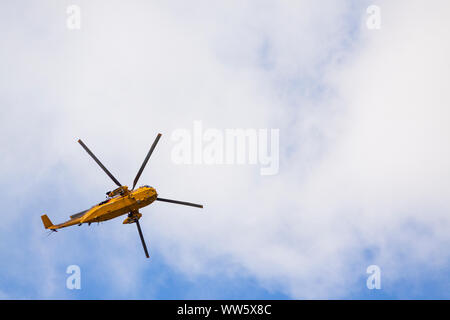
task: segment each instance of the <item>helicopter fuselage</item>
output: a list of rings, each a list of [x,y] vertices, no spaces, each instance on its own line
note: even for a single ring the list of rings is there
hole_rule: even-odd
[[[110,198],[87,211],[80,220],[80,223],[88,223],[106,221],[131,212],[136,212],[141,208],[147,206],[156,200],[157,196],[156,190],[152,187],[144,186],[132,191],[127,192],[127,193]]]
[[[139,219],[141,215],[137,210],[149,205],[157,199],[157,192],[153,187],[145,186],[139,188],[135,190],[129,191],[125,185],[113,191],[108,193],[111,197],[104,201],[77,215],[71,216],[71,219],[63,223],[55,225],[49,225],[48,229],[54,230],[67,227],[74,225],[80,225],[86,223],[90,224],[96,222],[106,221],[120,216],[126,214],[132,214],[124,220],[123,224],[132,223],[136,220],[134,219]]]

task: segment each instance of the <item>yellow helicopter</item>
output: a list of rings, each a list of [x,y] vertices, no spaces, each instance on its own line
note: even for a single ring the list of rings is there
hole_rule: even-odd
[[[138,210],[149,205],[156,200],[159,201],[195,207],[203,209],[203,205],[187,202],[168,199],[159,197],[155,189],[147,185],[141,186],[135,190],[136,185],[162,134],[158,134],[136,176],[134,180],[132,189],[130,191],[127,186],[121,184],[106,168],[100,161],[81,140],[77,140],[85,150],[112,180],[119,187],[114,190],[107,192],[107,199],[85,211],[70,216],[70,220],[60,224],[54,225],[45,213],[41,217],[45,228],[55,232],[59,229],[75,225],[81,225],[86,222],[89,225],[94,222],[100,222],[109,220],[125,214],[128,214],[122,224],[127,224],[136,223],[137,228],[144,250],[146,257],[149,258],[148,252],[139,222],[142,215]]]

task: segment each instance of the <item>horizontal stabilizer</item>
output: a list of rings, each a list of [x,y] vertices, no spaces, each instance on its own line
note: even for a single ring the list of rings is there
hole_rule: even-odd
[[[86,210],[81,212],[80,212],[76,214],[70,216],[71,220],[72,219],[78,218],[84,215],[88,210]]]

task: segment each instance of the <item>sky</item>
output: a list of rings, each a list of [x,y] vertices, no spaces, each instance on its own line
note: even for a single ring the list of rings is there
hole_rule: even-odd
[[[2,213],[0,228],[0,299],[448,299],[450,295],[450,110],[450,55],[448,1],[294,1],[130,1],[42,1],[0,2],[0,174]],[[121,218],[90,226],[75,226],[47,236],[39,216],[45,213],[57,224],[103,200],[114,184],[76,142],[81,138],[121,182],[130,186],[157,132],[163,135],[139,182],[153,186],[161,197],[203,203],[204,210],[158,202],[143,209],[141,223],[151,258],[146,260],[134,225],[123,225]],[[171,134],[181,129],[192,132],[196,122],[222,133],[228,129],[279,130],[279,170],[273,175],[261,175],[260,164],[185,164],[174,161],[172,153],[176,144]],[[68,266],[80,266],[81,289],[67,289]],[[380,269],[381,288],[369,289],[367,267],[375,265]],[[67,11],[72,4],[80,10],[80,29],[73,29],[73,11]],[[373,26],[373,6],[379,9],[378,29]]]

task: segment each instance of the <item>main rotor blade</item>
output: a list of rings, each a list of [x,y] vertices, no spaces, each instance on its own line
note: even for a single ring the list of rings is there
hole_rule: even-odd
[[[89,149],[81,140],[80,138],[78,141],[80,144],[85,150],[95,161],[103,170],[114,182],[114,183],[120,187],[121,186],[122,186],[118,180],[112,175],[100,161]]]
[[[139,222],[139,220],[136,220],[136,223],[139,235],[143,246],[146,257],[149,258],[149,256],[146,245],[141,229]]]
[[[166,202],[177,204],[190,206],[199,208],[203,208],[203,205],[187,202],[180,201],[168,199],[162,198],[160,198],[159,197],[155,200]]]
[[[160,132],[155,139],[150,149],[135,178],[133,184],[132,190],[134,190],[135,187],[146,165],[149,159],[159,140],[161,136]]]

